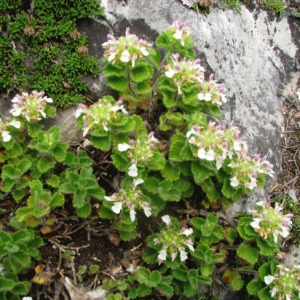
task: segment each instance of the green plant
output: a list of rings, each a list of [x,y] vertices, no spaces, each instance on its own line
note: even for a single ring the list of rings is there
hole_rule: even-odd
[[[280,0],[261,0],[262,4],[268,9],[276,13],[278,13],[280,18],[282,18],[284,15],[285,10],[286,6],[284,2]]]
[[[220,7],[226,9],[233,9],[237,11],[239,13],[241,13],[241,7],[242,3],[238,0],[221,0],[220,3]]]
[[[20,227],[14,232],[10,232],[0,231],[0,295],[1,299],[18,299],[18,295],[26,295],[30,289],[30,283],[27,281],[23,281],[19,279],[19,275],[20,275],[31,267],[32,259],[40,259],[40,254],[38,248],[42,246],[43,242],[42,238],[38,236],[31,230],[24,229],[24,225]]]
[[[5,0],[0,7],[1,20],[0,25],[2,34],[0,38],[0,91],[21,91],[30,89],[43,90],[53,99],[56,105],[64,107],[82,102],[85,98],[81,94],[87,91],[82,75],[90,74],[96,76],[100,72],[97,58],[88,55],[87,38],[76,29],[76,20],[94,16],[103,17],[103,9],[98,1],[92,0],[68,1],[55,1],[35,0],[31,10],[22,5],[22,1],[17,1],[13,4],[9,0]],[[16,44],[21,44],[21,51]]]
[[[119,101],[107,95],[91,106],[79,104],[76,113],[77,123],[95,151],[105,154],[103,161],[94,162],[84,150],[72,152],[66,143],[60,142],[60,127],[54,126],[45,130],[40,120],[55,116],[55,109],[51,106],[52,100],[40,92],[23,93],[12,99],[13,105],[9,117],[1,119],[0,128],[1,137],[0,146],[1,179],[0,190],[11,198],[18,205],[11,221],[19,235],[22,230],[33,233],[33,228],[50,233],[55,222],[51,214],[58,208],[66,205],[82,218],[88,218],[92,213],[92,204],[97,204],[99,217],[113,220],[106,232],[117,231],[124,242],[136,237],[140,211],[148,218],[157,216],[171,202],[197,200],[199,206],[212,210],[227,208],[243,196],[264,185],[265,177],[274,173],[271,165],[266,158],[259,155],[249,155],[245,138],[240,136],[240,131],[231,121],[228,126],[218,123],[216,118],[220,113],[220,106],[226,102],[224,86],[216,81],[212,74],[207,81],[199,60],[194,58],[191,32],[187,25],[177,22],[157,37],[157,49],[126,30],[125,36],[118,39],[109,34],[109,41],[103,45],[105,52],[103,71],[109,85],[119,92]],[[284,213],[281,205],[272,206],[263,200],[251,211],[241,216],[231,224],[222,220],[213,212],[194,217],[182,224],[175,218],[165,214],[158,230],[147,237],[142,257],[145,263],[124,279],[104,280],[102,285],[111,292],[107,299],[140,298],[156,294],[170,297],[174,295],[196,296],[203,297],[197,291],[199,284],[212,285],[217,276],[238,291],[247,285],[248,293],[263,298],[283,295],[284,289],[273,292],[277,285],[276,268],[264,268],[263,260],[270,266],[278,263],[274,254],[279,252],[282,239],[288,237],[292,224],[292,214]],[[114,171],[123,175],[119,186],[106,189],[100,185],[94,169],[96,163],[114,167]],[[81,279],[85,270],[83,266],[73,271],[74,280]],[[63,250],[62,259],[74,261],[71,252]],[[257,280],[266,293],[257,292],[252,288]],[[281,278],[280,283],[287,281],[290,288],[293,282],[288,275]],[[299,288],[296,284],[291,293],[297,293]],[[5,275],[10,268],[3,263]],[[195,197],[195,191],[201,191],[199,197]],[[4,239],[11,234],[3,232]],[[13,292],[14,284],[7,287]],[[39,259],[35,251],[32,258]],[[93,268],[89,272],[99,272]],[[296,268],[292,273],[298,275]]]

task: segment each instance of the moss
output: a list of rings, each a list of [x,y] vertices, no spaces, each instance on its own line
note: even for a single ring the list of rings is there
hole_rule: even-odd
[[[33,89],[42,90],[46,92],[48,96],[53,98],[54,102],[57,106],[65,107],[85,101],[82,94],[87,90],[86,85],[81,75],[96,75],[100,72],[98,59],[88,54],[87,37],[76,30],[76,21],[84,18],[103,17],[103,9],[98,0],[34,0],[30,5],[30,1],[10,0],[2,0],[0,6],[0,29],[2,33],[0,37],[0,92],[10,92],[29,91]]]

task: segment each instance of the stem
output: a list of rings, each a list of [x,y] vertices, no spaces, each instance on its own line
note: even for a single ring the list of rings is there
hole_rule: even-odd
[[[228,268],[229,270],[242,274],[254,274],[254,275],[258,274],[258,272],[254,270],[244,270],[233,268]]]

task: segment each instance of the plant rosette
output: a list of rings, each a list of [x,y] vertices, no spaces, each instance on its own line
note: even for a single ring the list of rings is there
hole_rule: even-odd
[[[189,228],[181,227],[177,219],[173,218],[168,215],[164,215],[162,218],[163,222],[160,227],[160,232],[150,235],[147,239],[147,244],[148,248],[146,250],[143,254],[143,258],[146,262],[150,263],[154,263],[163,264],[170,268],[175,269],[179,267],[181,263],[188,259],[188,252],[190,251],[194,252],[193,228]]]
[[[112,158],[116,166],[120,169],[118,170],[125,171],[127,167],[128,176],[133,177],[137,177],[141,169],[143,170],[148,169],[158,170],[163,168],[164,164],[164,158],[162,154],[158,151],[157,146],[159,140],[154,137],[154,132],[151,132],[148,134],[143,131],[134,139],[130,139],[128,142],[118,143],[116,148],[113,153]],[[120,165],[119,161],[124,161],[123,166]]]
[[[271,297],[275,299],[280,299],[291,300],[300,298],[300,265],[296,265],[291,267],[287,267],[280,263],[277,267],[275,274],[271,275],[264,276],[264,280],[265,284],[269,287]]]

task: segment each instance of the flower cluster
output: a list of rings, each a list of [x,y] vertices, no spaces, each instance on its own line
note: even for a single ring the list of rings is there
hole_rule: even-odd
[[[125,63],[131,62],[133,68],[137,59],[143,57],[147,57],[150,53],[146,50],[153,45],[144,40],[140,39],[135,35],[129,33],[130,29],[126,28],[125,38],[124,36],[117,39],[111,34],[107,34],[108,41],[102,44],[102,45],[105,50],[104,57],[107,57],[108,62],[114,63],[118,61]]]
[[[279,203],[275,203],[275,207],[274,208],[269,204],[265,201],[257,202],[257,209],[251,211],[250,213],[253,217],[253,221],[250,224],[259,235],[265,239],[268,239],[269,236],[272,235],[275,243],[277,243],[279,235],[285,238],[289,235],[289,231],[292,225],[293,214],[289,213],[284,215],[282,212],[283,208]]]
[[[261,157],[257,154],[252,157],[247,156],[247,146],[245,137],[240,137],[239,129],[231,123],[228,129],[223,125],[214,125],[216,124],[210,120],[208,128],[204,129],[196,125],[189,130],[186,135],[190,144],[195,145],[196,151],[194,152],[194,156],[209,161],[216,161],[216,167],[218,171],[221,168],[226,158],[232,159],[228,165],[232,170],[233,176],[230,182],[232,187],[242,186],[251,190],[258,186],[257,177],[261,174],[273,175],[273,167],[266,159],[266,157]]]
[[[271,297],[280,300],[287,300],[300,299],[300,265],[292,266],[294,267],[289,268],[281,264],[277,266],[279,272],[273,275],[268,275],[264,277],[264,281],[270,288]]]
[[[132,177],[137,177],[138,175],[138,171],[137,164],[140,162],[144,162],[148,160],[153,154],[152,155],[152,150],[155,146],[155,142],[156,143],[160,142],[154,137],[154,133],[150,132],[145,140],[141,139],[136,139],[138,140],[131,139],[128,143],[124,143],[118,144],[118,150],[121,152],[127,152],[127,156],[131,159],[131,164],[128,171],[128,175]]]
[[[129,212],[130,218],[133,223],[136,217],[136,209],[143,209],[145,215],[148,217],[152,214],[150,205],[148,197],[142,194],[142,190],[136,190],[136,186],[145,182],[141,179],[137,179],[132,182],[130,189],[125,190],[121,189],[119,192],[115,193],[110,196],[106,196],[104,197],[106,201],[113,202],[111,209],[115,214],[120,214],[122,210],[126,213]]]
[[[183,84],[189,84],[194,83],[198,84],[203,83],[204,79],[204,68],[200,64],[200,59],[196,59],[195,61],[188,60],[185,58],[179,60],[180,55],[177,53],[171,56],[171,62],[165,66],[165,74],[168,78],[172,78],[174,82],[178,88],[178,94],[181,96],[182,92],[181,88]]]
[[[210,121],[206,129],[200,127],[196,125],[191,128],[186,134],[189,143],[196,146],[196,151],[194,154],[196,157],[210,161],[216,161],[216,166],[218,170],[222,167],[224,161],[227,157],[231,158],[238,153],[243,153],[247,152],[247,145],[245,141],[245,137],[240,137],[240,133],[238,128],[231,123],[229,128],[223,125],[215,125],[215,122]]]
[[[13,104],[12,108],[10,112],[13,116],[17,117],[23,115],[28,122],[32,120],[40,120],[47,117],[45,110],[47,103],[51,103],[54,101],[50,98],[46,97],[44,92],[31,91],[31,94],[24,92],[20,95],[18,94],[11,100]]]
[[[227,100],[224,93],[225,92],[225,88],[223,84],[219,84],[213,79],[215,74],[211,74],[209,79],[208,81],[203,83],[200,88],[200,93],[198,93],[198,100],[203,101],[211,102],[212,104],[216,104],[220,106],[227,102]]]
[[[231,179],[230,183],[232,187],[244,186],[247,190],[248,189],[252,190],[258,186],[258,176],[261,174],[266,174],[272,177],[274,173],[273,169],[273,165],[268,162],[266,156],[262,157],[258,154],[253,155],[253,157],[248,156],[244,154],[240,153],[238,157],[227,166],[232,168],[234,175]]]
[[[79,104],[77,109],[75,113],[76,118],[79,118],[82,114],[83,126],[83,135],[85,137],[90,130],[103,131],[109,132],[109,124],[115,120],[117,116],[117,112],[120,111],[125,114],[128,114],[122,103],[122,100],[115,102],[110,101],[106,98],[102,98],[98,102],[94,104],[89,107],[83,104]]]
[[[152,240],[155,246],[159,246],[161,250],[160,250],[157,258],[159,265],[168,259],[171,259],[172,262],[177,258],[179,253],[180,261],[185,261],[188,257],[187,252],[187,248],[194,253],[193,240],[191,236],[194,230],[191,228],[188,229],[183,227],[178,229],[178,222],[176,219],[172,218],[168,215],[164,215],[162,219],[164,223],[159,234],[154,234]]]
[[[12,139],[11,134],[9,130],[9,127],[12,126],[16,128],[20,128],[21,127],[21,123],[19,121],[12,119],[12,120],[9,118],[5,118],[3,121],[0,117],[0,130],[3,142],[8,142]]]
[[[191,34],[192,34],[187,22],[186,23],[182,23],[179,21],[175,21],[175,23],[169,27],[166,31],[171,31],[173,36],[177,41],[178,39],[183,47],[186,43],[187,45],[187,39],[191,39]]]

